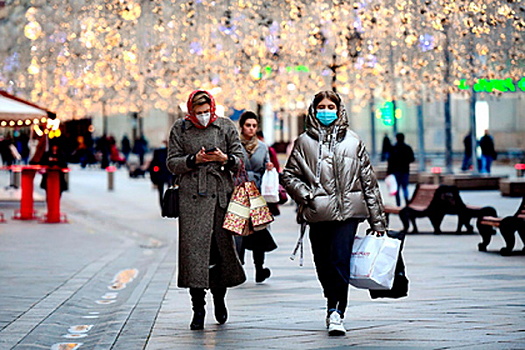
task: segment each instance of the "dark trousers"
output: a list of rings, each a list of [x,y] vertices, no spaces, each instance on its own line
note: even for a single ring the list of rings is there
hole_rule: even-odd
[[[401,206],[401,194],[399,193],[403,192],[403,196],[405,200],[405,205],[408,204],[409,198],[408,188],[409,180],[409,173],[401,173],[395,172],[394,175],[396,179],[396,181],[398,185],[398,191],[396,194],[396,204],[397,206]]]
[[[349,285],[348,285],[350,270],[350,260],[354,238],[359,222],[357,219],[350,219],[342,222],[336,221],[326,222],[310,223],[310,238],[315,266],[318,278],[323,289],[324,296],[326,297],[328,310],[333,309],[337,309],[343,316],[347,306]]]

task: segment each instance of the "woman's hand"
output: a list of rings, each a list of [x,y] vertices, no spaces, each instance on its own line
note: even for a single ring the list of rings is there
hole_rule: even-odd
[[[268,162],[266,165],[266,170],[270,171],[271,170],[275,168],[274,164],[272,162]]]
[[[200,151],[196,154],[196,162],[197,164],[210,162],[218,162],[223,163],[227,161],[228,159],[227,155],[225,154],[218,148],[214,151],[209,153],[206,153],[204,147],[202,147]]]

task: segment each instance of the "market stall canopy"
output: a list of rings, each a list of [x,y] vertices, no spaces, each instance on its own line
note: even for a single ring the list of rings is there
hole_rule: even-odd
[[[22,99],[16,97],[4,91],[0,91],[0,121],[14,121],[25,120],[33,118],[39,118],[48,116],[48,111]]]

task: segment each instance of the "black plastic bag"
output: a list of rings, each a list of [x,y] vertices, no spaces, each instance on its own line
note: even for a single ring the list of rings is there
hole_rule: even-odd
[[[382,298],[400,298],[408,296],[409,281],[405,274],[405,267],[403,259],[400,252],[397,263],[395,272],[394,281],[392,289],[388,290],[369,290],[370,297],[373,299]]]
[[[405,267],[404,261],[402,255],[402,250],[404,245],[405,233],[400,231],[398,232],[392,232],[392,231],[387,234],[393,238],[401,239],[402,243],[398,258],[395,271],[393,287],[389,290],[369,290],[370,297],[373,299],[382,298],[400,298],[408,296],[409,285],[409,281],[406,276]]]

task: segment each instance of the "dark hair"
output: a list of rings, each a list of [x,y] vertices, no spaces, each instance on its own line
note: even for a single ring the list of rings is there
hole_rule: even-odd
[[[399,142],[403,143],[405,139],[405,135],[403,133],[400,133],[396,134],[396,140]]]
[[[313,100],[313,105],[315,109],[317,106],[323,99],[328,98],[328,99],[336,104],[338,111],[339,111],[341,105],[341,101],[340,96],[336,93],[332,91],[328,90],[324,91],[322,91],[316,94]]]
[[[239,124],[241,128],[243,127],[247,119],[255,119],[259,125],[259,118],[254,112],[250,111],[246,111],[242,113],[239,120]]]

